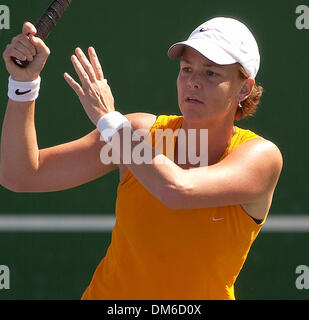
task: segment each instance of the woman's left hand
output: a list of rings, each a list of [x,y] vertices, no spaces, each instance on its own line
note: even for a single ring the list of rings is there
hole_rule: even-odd
[[[115,110],[114,105],[114,99],[107,81],[104,77],[103,71],[95,51],[93,47],[89,47],[88,51],[90,62],[80,48],[75,49],[76,56],[71,55],[71,60],[81,83],[81,85],[74,80],[69,74],[65,73],[64,77],[66,81],[76,93],[82,104],[86,113],[92,122],[96,125],[99,119],[106,114]]]

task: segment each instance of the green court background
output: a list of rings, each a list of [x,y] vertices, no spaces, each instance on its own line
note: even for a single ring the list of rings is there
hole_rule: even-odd
[[[114,1],[110,2],[94,0],[88,1],[73,0],[72,6],[47,40],[51,55],[42,74],[41,91],[36,110],[36,124],[39,147],[43,148],[77,139],[91,131],[95,128],[85,114],[76,96],[63,79],[64,71],[74,74],[69,58],[77,45],[85,50],[91,45],[96,48],[106,76],[114,94],[117,110],[123,113],[148,112],[159,114],[179,114],[176,92],[176,82],[178,62],[167,59],[167,50],[172,43],[185,39],[194,28],[204,21],[216,16],[228,16],[238,18],[251,28],[259,44],[261,55],[261,67],[256,80],[266,89],[256,116],[236,124],[241,127],[250,129],[276,143],[281,150],[284,158],[284,167],[275,195],[270,215],[283,214],[309,214],[309,205],[307,198],[308,163],[307,140],[307,118],[309,114],[308,89],[308,72],[309,30],[298,30],[295,25],[296,15],[295,10],[298,5],[309,4],[304,1],[212,1],[199,0],[193,1]],[[96,266],[104,255],[110,240],[110,233],[15,233],[1,232],[0,237],[0,263],[11,267],[11,290],[0,290],[0,299],[78,299],[89,282]],[[236,296],[240,299],[309,299],[309,291],[295,289],[295,267],[301,264],[309,265],[309,233],[289,233],[261,233],[252,248],[236,285]],[[0,214],[40,214],[45,213],[64,214],[106,214],[114,212],[119,172],[112,172],[105,177],[73,189],[59,192],[35,194],[17,194],[0,187]],[[0,30],[0,47],[1,53],[12,37],[19,33],[24,20],[35,22],[51,1],[9,0],[0,3],[9,6],[11,13],[11,30]],[[0,65],[0,123],[3,119],[7,100],[7,73],[1,60]]]

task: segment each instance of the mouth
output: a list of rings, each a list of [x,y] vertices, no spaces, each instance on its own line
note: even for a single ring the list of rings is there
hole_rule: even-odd
[[[197,104],[203,104],[203,101],[199,100],[197,97],[189,96],[190,97],[186,97],[185,101],[188,103]]]

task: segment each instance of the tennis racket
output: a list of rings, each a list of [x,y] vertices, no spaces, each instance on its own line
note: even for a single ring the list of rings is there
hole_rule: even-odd
[[[55,27],[57,23],[61,18],[64,13],[69,7],[71,4],[72,0],[54,0],[49,6],[43,14],[35,26],[37,30],[37,34],[35,36],[40,38],[44,41],[48,36],[53,28]],[[30,63],[27,60],[23,61],[13,57],[10,58],[20,67],[24,68]]]

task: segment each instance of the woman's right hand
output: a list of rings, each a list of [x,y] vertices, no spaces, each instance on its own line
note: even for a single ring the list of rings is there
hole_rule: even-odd
[[[49,49],[41,39],[35,36],[36,32],[37,32],[35,26],[29,22],[25,22],[23,26],[22,33],[12,39],[12,43],[8,44],[3,54],[3,58],[5,62],[7,70],[13,79],[17,81],[32,81],[37,79],[47,60],[50,53]],[[18,59],[23,61],[28,60],[30,63],[24,68],[19,67],[12,61],[11,57],[15,57]]]

